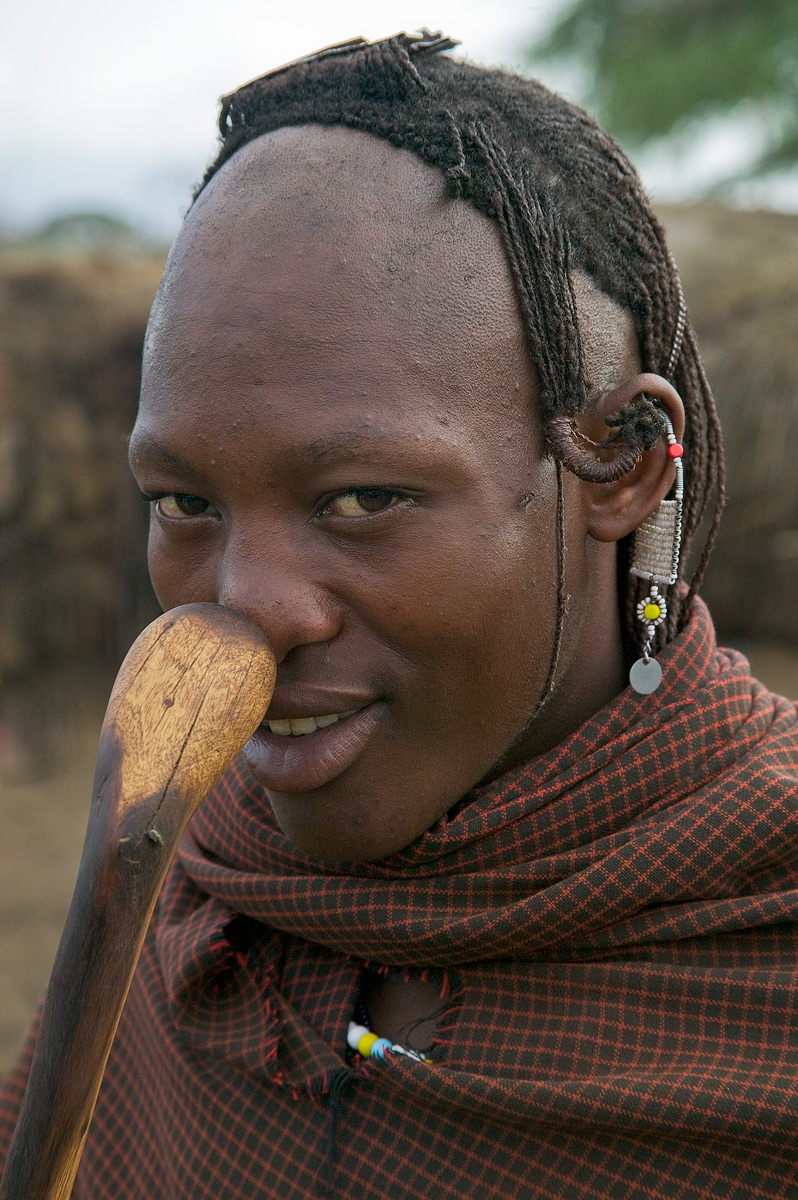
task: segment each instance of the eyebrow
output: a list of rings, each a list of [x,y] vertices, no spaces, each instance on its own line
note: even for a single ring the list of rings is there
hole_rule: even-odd
[[[302,446],[296,447],[289,453],[303,463],[307,462],[318,465],[328,458],[350,455],[366,450],[373,454],[375,442],[383,437],[379,432],[372,429],[367,433],[360,426],[340,431],[327,437],[320,437]]]
[[[182,473],[193,473],[194,468],[188,459],[159,442],[152,434],[143,433],[131,438],[131,445],[134,459],[141,455],[155,461],[162,466],[170,468]]]
[[[282,473],[297,473],[310,467],[317,467],[330,459],[334,460],[365,453],[372,457],[378,445],[384,444],[385,436],[383,431],[370,425],[366,431],[360,424],[312,440],[306,443],[286,448],[280,456],[279,468]],[[140,456],[156,464],[184,475],[194,475],[197,471],[197,464],[162,443],[152,433],[141,433],[132,443],[135,459]]]

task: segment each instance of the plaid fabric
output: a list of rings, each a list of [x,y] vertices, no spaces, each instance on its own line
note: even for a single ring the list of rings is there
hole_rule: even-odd
[[[344,869],[325,866],[292,849],[276,826],[266,799],[236,763],[195,818],[165,886],[115,1043],[74,1194],[75,1199],[237,1200],[244,1197],[518,1198],[533,1200],[798,1198],[798,717],[794,704],[770,694],[751,678],[741,656],[716,650],[709,616],[699,603],[688,630],[661,656],[665,683],[653,697],[626,692],[553,751],[465,798],[456,813],[390,860]],[[431,972],[441,983],[442,1013],[431,1067],[394,1056],[385,1065],[348,1059],[345,1038],[365,961]],[[5,1152],[25,1075],[27,1056],[7,1083],[0,1125],[0,1154]]]

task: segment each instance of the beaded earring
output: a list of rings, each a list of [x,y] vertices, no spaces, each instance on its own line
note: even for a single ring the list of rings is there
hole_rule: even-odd
[[[677,441],[671,421],[663,411],[662,415],[667,435],[669,456],[676,461],[676,474],[672,498],[663,500],[655,511],[635,532],[633,553],[630,574],[649,581],[649,592],[637,605],[636,614],[643,627],[644,637],[641,657],[630,668],[629,680],[633,690],[643,695],[653,693],[662,682],[662,667],[651,655],[656,629],[667,618],[667,600],[659,586],[666,588],[677,582],[681,547],[683,501],[684,497],[683,446]],[[680,352],[685,329],[686,309],[679,283],[679,313],[674,341],[666,370],[667,377],[671,379]]]

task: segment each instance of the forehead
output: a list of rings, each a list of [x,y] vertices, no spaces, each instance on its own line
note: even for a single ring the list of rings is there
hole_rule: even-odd
[[[509,267],[494,224],[466,202],[447,197],[442,175],[410,154],[368,134],[339,127],[309,126],[277,130],[239,150],[200,195],[173,249],[151,319],[145,351],[145,404],[153,383],[165,383],[178,372],[205,371],[209,357],[242,377],[268,371],[270,382],[279,386],[281,373],[295,377],[303,362],[322,356],[329,379],[348,377],[353,388],[373,381],[376,368],[446,381],[452,402],[483,398],[498,386],[523,387],[528,402],[533,377]]]
[[[484,287],[514,295],[501,242],[492,222],[465,202],[448,199],[441,173],[414,155],[372,135],[340,126],[307,126],[282,128],[259,138],[240,149],[210,182],[188,217],[177,247],[184,252],[197,248],[208,254],[253,253],[268,264],[279,256],[314,260],[318,268],[358,271],[363,284],[389,292],[419,284],[431,274],[437,278],[430,294],[443,297],[459,296],[477,311],[490,302]]]

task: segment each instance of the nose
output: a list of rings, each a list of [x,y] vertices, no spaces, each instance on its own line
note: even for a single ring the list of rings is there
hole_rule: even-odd
[[[229,546],[220,565],[217,586],[218,602],[246,616],[262,629],[273,648],[278,664],[283,662],[291,652],[301,646],[330,641],[341,629],[341,608],[329,590],[316,580],[308,562],[284,548],[273,547],[271,552],[260,549],[256,552],[245,544]]]

